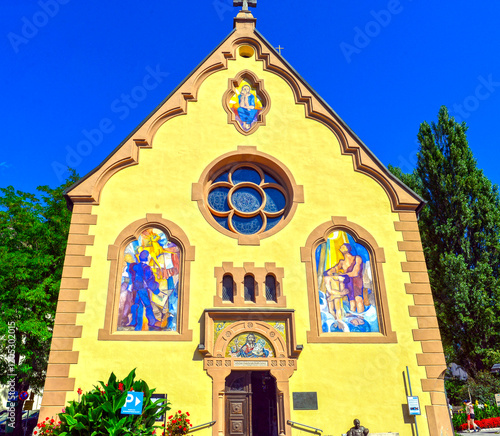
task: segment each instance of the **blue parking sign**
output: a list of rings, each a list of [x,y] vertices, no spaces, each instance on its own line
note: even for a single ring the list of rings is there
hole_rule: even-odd
[[[138,392],[130,391],[127,395],[126,401],[124,405],[121,409],[121,414],[127,414],[138,415],[142,414],[142,410],[144,397],[144,392]]]

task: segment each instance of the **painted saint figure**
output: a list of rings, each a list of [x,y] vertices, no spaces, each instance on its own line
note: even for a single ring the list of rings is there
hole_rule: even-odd
[[[239,106],[237,109],[238,114],[242,123],[242,127],[246,130],[250,129],[257,116],[258,111],[255,107],[255,96],[251,92],[250,86],[244,85],[238,98],[239,102]]]
[[[351,311],[353,312],[357,309],[358,313],[364,312],[363,291],[363,262],[361,257],[352,255],[352,248],[350,244],[346,243],[340,247],[340,251],[345,258],[339,261],[335,266],[324,272],[325,279],[325,283],[327,290],[334,302],[335,310],[338,319],[341,315],[341,298],[346,295],[348,296]]]
[[[239,349],[236,355],[236,357],[249,357],[252,353],[255,346],[256,340],[256,338],[254,334],[251,333],[247,335],[247,336],[245,344]]]
[[[379,332],[379,326],[370,255],[366,248],[354,240],[351,235],[343,231],[334,231],[327,237],[326,241],[318,246],[315,252],[318,290],[322,331],[326,333],[351,332]]]
[[[124,249],[123,268],[121,278],[119,307],[117,319],[117,331],[150,330],[173,331],[177,330],[177,319],[181,266],[181,252],[178,246],[173,242],[168,240],[164,232],[155,228],[146,228],[141,233],[139,237],[128,244]]]
[[[261,338],[257,339],[256,335],[253,333],[249,333],[246,337],[245,343],[239,348],[239,337],[235,339],[234,346],[231,347],[230,354],[232,357],[255,358],[266,358],[270,356],[272,357],[272,351],[266,348],[266,341]]]
[[[129,316],[131,308],[135,299],[135,296],[133,290],[132,283],[130,279],[130,265],[134,263],[134,257],[130,254],[125,254],[124,261],[125,265],[122,274],[122,279],[120,291],[120,308],[119,313],[121,314],[120,325],[123,326],[127,326],[130,321]]]
[[[157,330],[162,324],[155,318],[152,306],[149,291],[156,295],[160,293],[159,285],[148,263],[149,259],[149,251],[142,251],[139,256],[140,263],[134,263],[129,266],[130,277],[132,284],[132,291],[135,295],[134,305],[131,307],[132,318],[130,326],[134,326],[136,331],[142,330],[142,320],[144,309],[148,322],[149,330]]]

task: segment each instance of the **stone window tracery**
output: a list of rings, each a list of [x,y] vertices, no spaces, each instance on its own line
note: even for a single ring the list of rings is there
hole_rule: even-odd
[[[224,235],[237,239],[239,245],[260,245],[260,240],[275,234],[286,226],[292,218],[299,204],[304,202],[303,186],[296,184],[292,174],[285,165],[270,155],[260,152],[253,146],[238,146],[237,151],[227,153],[214,160],[205,168],[198,182],[192,184],[192,200],[196,201],[203,216],[212,227]]]
[[[208,207],[211,214],[217,223],[224,228],[234,233],[245,235],[252,235],[269,231],[283,219],[289,207],[289,196],[283,184],[264,166],[251,163],[236,164],[228,169],[224,169],[216,174],[215,179],[208,189]]]

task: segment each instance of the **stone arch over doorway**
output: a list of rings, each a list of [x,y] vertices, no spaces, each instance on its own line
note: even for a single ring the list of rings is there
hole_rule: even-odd
[[[204,368],[212,379],[212,419],[217,422],[213,427],[213,436],[223,436],[227,434],[226,423],[226,380],[230,374],[237,372],[246,373],[258,371],[267,371],[276,382],[276,403],[278,436],[290,436],[290,427],[285,424],[290,418],[290,404],[289,379],[297,368],[298,359],[302,347],[297,345],[295,341],[295,331],[293,310],[259,311],[242,311],[206,310],[205,315],[205,344],[200,344],[199,350],[204,356]],[[231,350],[231,345],[237,337],[246,337],[251,334],[264,340],[268,350],[272,350],[267,356],[257,357],[238,357],[237,349]]]

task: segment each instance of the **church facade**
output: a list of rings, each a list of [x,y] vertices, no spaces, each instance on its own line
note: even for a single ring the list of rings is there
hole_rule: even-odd
[[[422,200],[392,176],[327,104],[310,87],[256,30],[252,13],[242,10],[234,20],[234,30],[197,68],[98,168],[67,191],[73,212],[44,393],[41,416],[54,416],[80,389],[88,390],[99,380],[106,380],[112,370],[120,379],[137,367],[137,376],[168,397],[174,408],[189,411],[194,425],[215,421],[203,434],[290,436],[296,429],[313,427],[328,435],[345,433],[356,417],[373,433],[395,432],[410,436],[416,418],[420,435],[452,435],[442,376],[446,367],[417,222]],[[418,396],[421,413],[415,418],[408,414],[408,395]],[[144,182],[154,179],[154,187]]]

